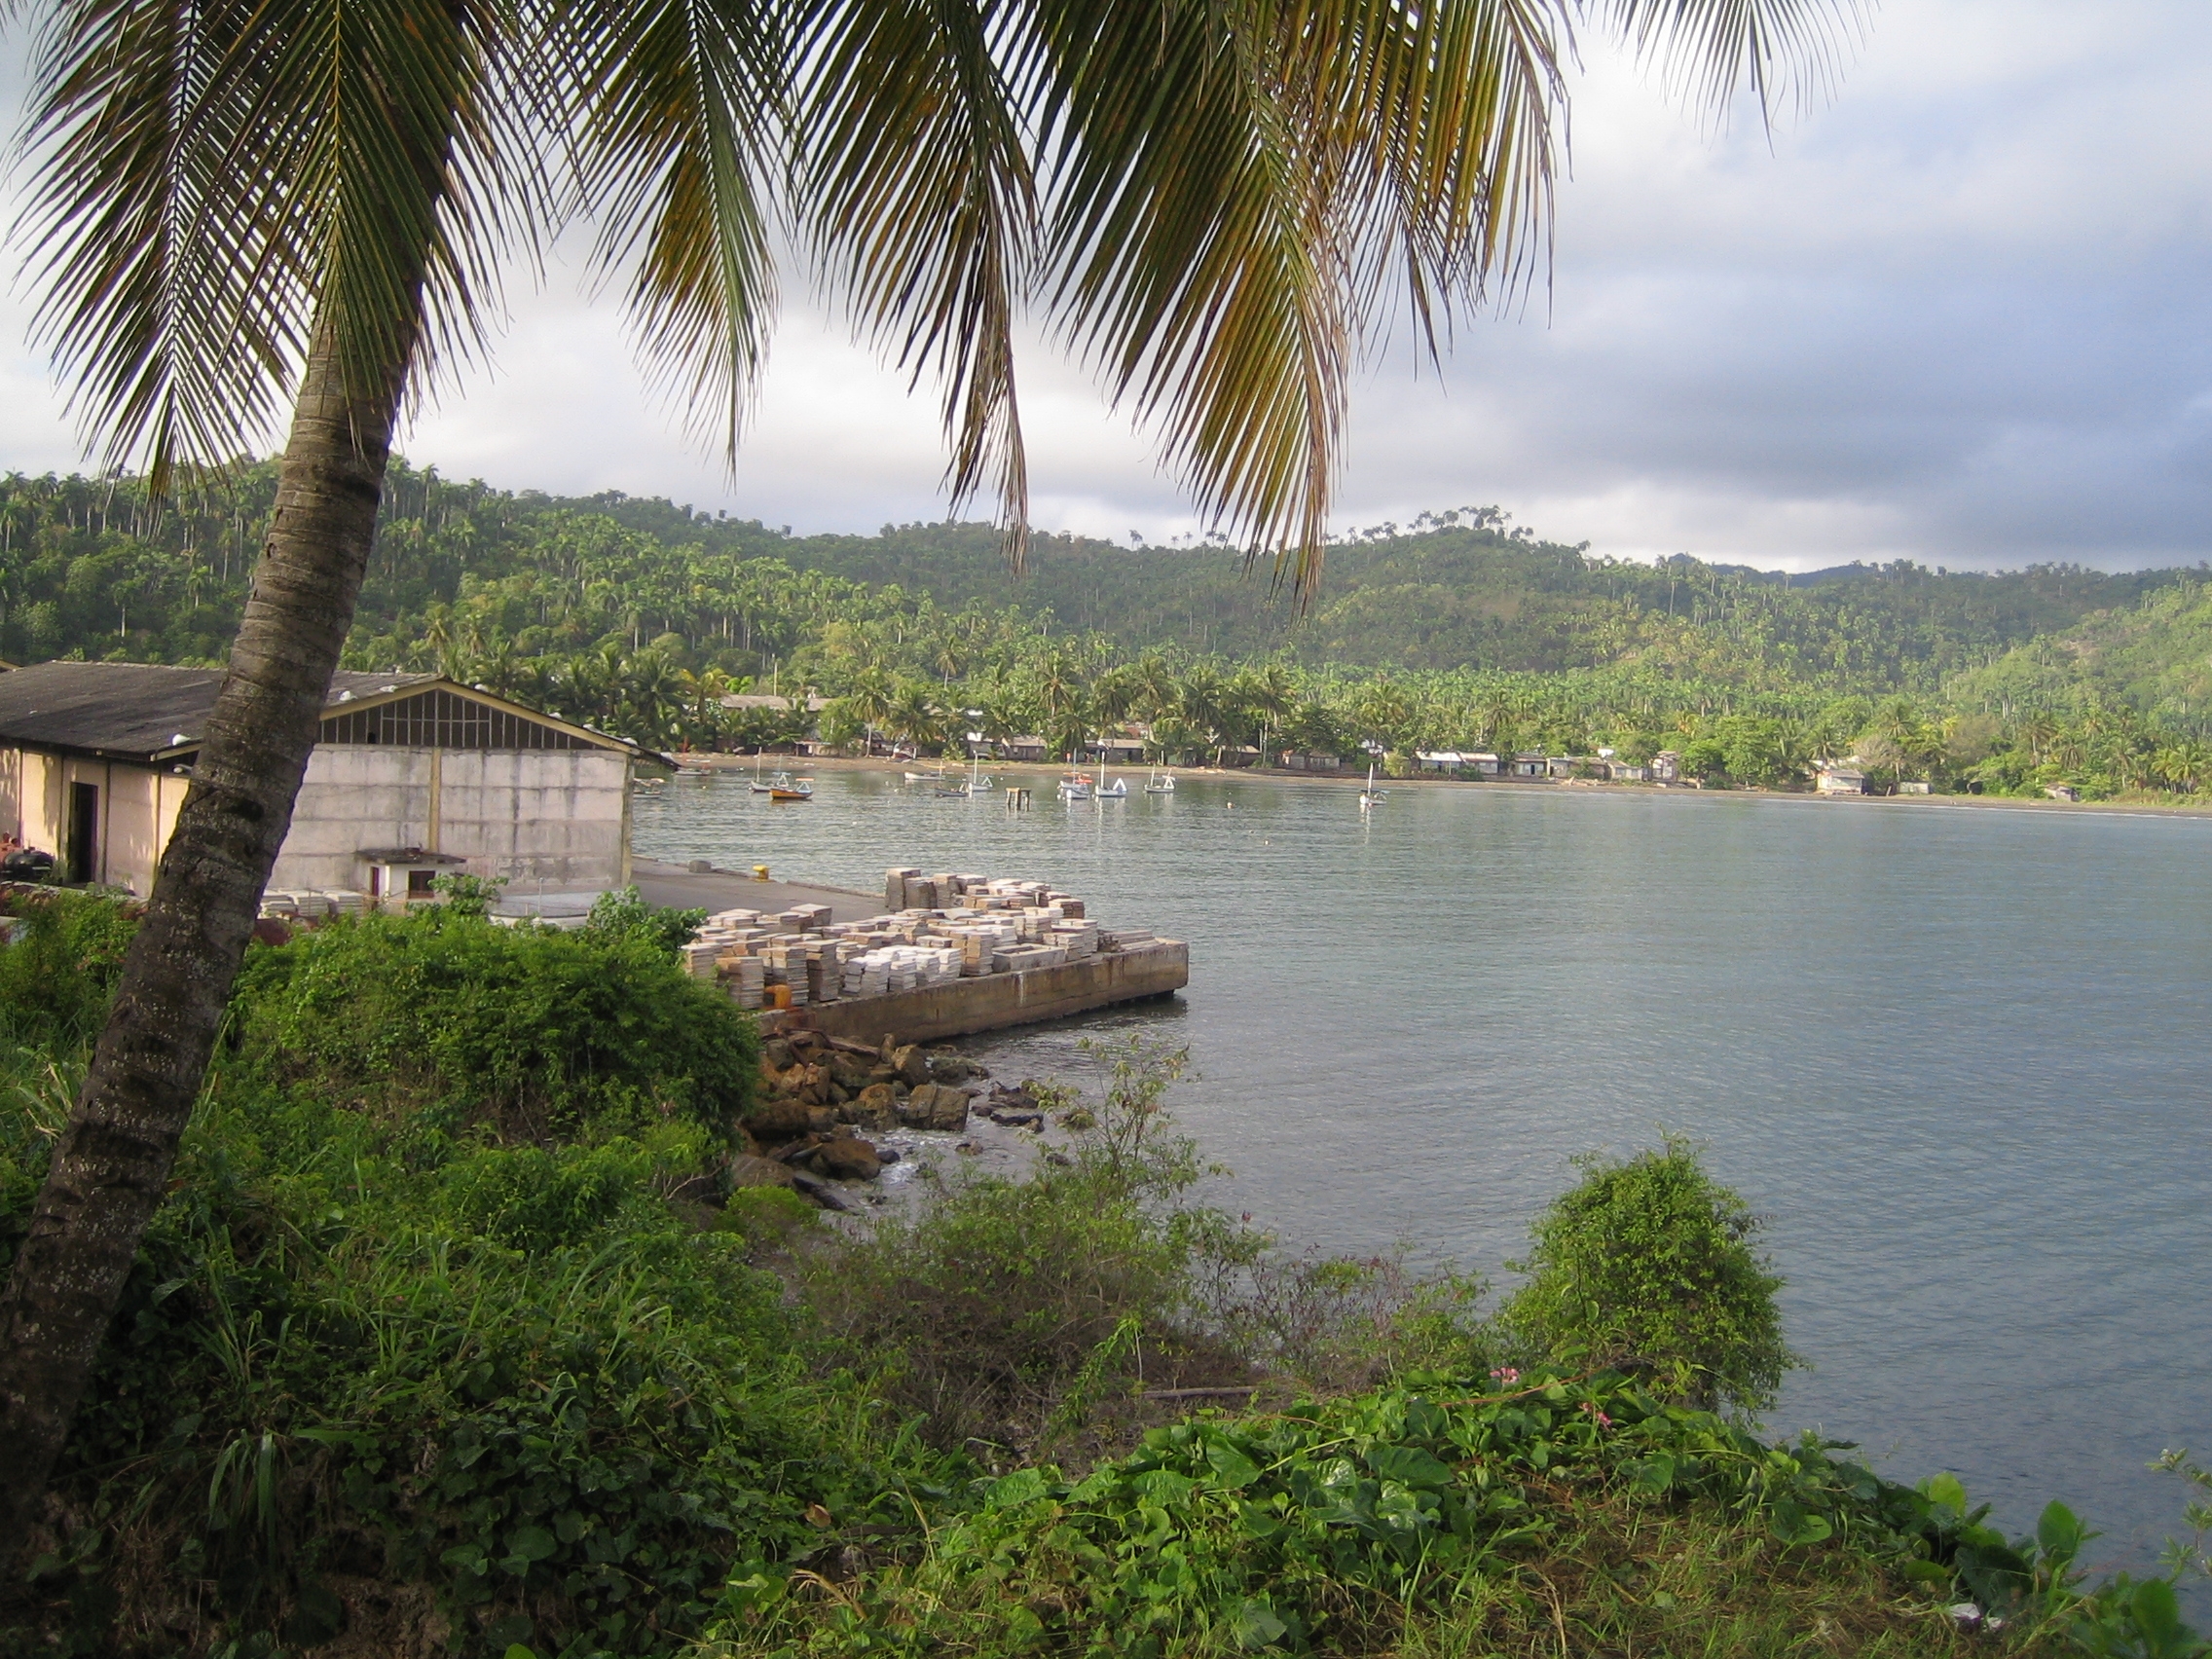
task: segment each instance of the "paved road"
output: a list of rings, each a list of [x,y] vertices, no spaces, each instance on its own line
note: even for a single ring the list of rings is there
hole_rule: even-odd
[[[883,913],[882,896],[800,882],[756,880],[746,873],[719,869],[708,873],[692,873],[681,866],[641,858],[633,860],[633,879],[646,903],[667,907],[704,907],[714,912],[738,906],[773,914],[802,903],[825,903],[831,906],[830,920],[843,923],[862,920]]]

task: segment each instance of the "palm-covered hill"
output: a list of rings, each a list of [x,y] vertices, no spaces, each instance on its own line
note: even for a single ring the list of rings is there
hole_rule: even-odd
[[[1098,633],[1127,650],[1164,646],[1236,659],[1280,651],[1310,665],[1545,672],[1624,664],[1866,692],[1919,690],[2087,617],[2191,582],[2189,571],[2115,574],[2049,565],[1998,574],[1935,571],[1903,562],[1791,576],[1679,558],[1655,567],[1615,562],[1508,527],[1493,510],[1474,509],[1356,533],[1330,552],[1322,599],[1305,617],[1226,546],[1132,546],[1043,535],[1029,576],[1013,581],[987,525],[889,525],[874,535],[797,536],[653,499],[503,493],[401,467],[394,474],[357,640],[361,645],[426,632],[432,612],[521,577],[531,582],[541,621],[583,610],[696,644],[750,620],[764,661],[801,643],[782,622],[785,608],[888,589],[940,610],[1049,612],[1057,632]],[[272,469],[255,466],[151,506],[136,479],[0,479],[0,650],[17,660],[74,653],[207,661],[222,654],[275,492]],[[837,579],[793,598],[786,578],[806,572]]]
[[[1256,743],[1356,755],[1358,748],[1542,748],[1554,754],[1683,748],[1707,777],[1782,783],[1824,755],[1863,751],[1888,770],[2024,791],[2071,780],[2091,792],[2194,787],[2212,672],[2212,571],[2108,573],[2060,565],[1983,574],[1897,563],[1789,575],[1677,558],[1655,566],[1620,563],[1510,527],[1494,510],[1469,509],[1352,534],[1331,550],[1321,599],[1306,615],[1222,545],[1159,547],[1043,535],[1026,578],[1011,578],[987,525],[888,526],[874,535],[801,536],[656,500],[502,492],[395,467],[349,660],[359,667],[432,667],[657,744],[753,745],[796,735],[771,713],[727,710],[721,698],[756,682],[826,694],[830,736],[894,735],[925,746],[977,724],[1073,743],[1108,722],[1142,719],[1168,753],[1195,754]],[[250,465],[152,502],[136,479],[0,479],[0,652],[16,662],[67,655],[167,661],[219,660],[234,627],[274,493],[273,469]]]
[[[2001,710],[2046,708],[2091,697],[2194,729],[2201,727],[2212,705],[2212,580],[2200,571],[2160,586],[2135,605],[2095,611],[2071,626],[2032,640],[1953,682],[1953,696]]]

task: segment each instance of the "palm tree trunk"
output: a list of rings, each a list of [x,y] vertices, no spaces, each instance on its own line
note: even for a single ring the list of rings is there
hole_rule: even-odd
[[[283,840],[369,557],[406,355],[367,393],[347,388],[329,331],[318,326],[304,372],[270,530],[189,792],[162,860],[148,912],[128,952],[114,1006],[40,1195],[0,1307],[0,1575],[21,1559],[43,1510],[42,1497],[148,1223],[163,1195],[273,865]]]

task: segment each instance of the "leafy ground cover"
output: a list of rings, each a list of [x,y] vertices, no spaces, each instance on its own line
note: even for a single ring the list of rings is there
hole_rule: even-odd
[[[1207,1165],[1164,1110],[1176,1056],[1125,1051],[1102,1099],[1052,1094],[1056,1154],[1026,1180],[952,1180],[920,1215],[841,1232],[788,1190],[725,1186],[759,1058],[751,1021],[683,975],[668,948],[682,922],[615,902],[575,934],[495,928],[461,896],[431,913],[338,926],[251,955],[220,1058],[75,1435],[29,1583],[10,1587],[7,1651],[134,1656],[780,1654],[1668,1654],[2076,1652],[2179,1659],[2206,1651],[2180,1624],[2168,1581],[2080,1585],[2081,1524],[2055,1504],[2033,1539],[2001,1537],[1947,1476],[1909,1489],[1875,1477],[1834,1444],[1766,1445],[1746,1421],[1699,1403],[1755,1399],[1785,1363],[1754,1224],[1680,1145],[1592,1171],[1537,1227],[1529,1288],[1486,1318],[1478,1280],[1419,1277],[1401,1261],[1299,1258],[1194,1198]],[[0,956],[0,1247],[14,1248],[132,920],[107,900],[55,896],[15,903],[22,931]],[[1588,1264],[1628,1248],[1669,1269],[1594,1277]],[[1970,1600],[2002,1623],[1971,1632],[1947,1609]]]

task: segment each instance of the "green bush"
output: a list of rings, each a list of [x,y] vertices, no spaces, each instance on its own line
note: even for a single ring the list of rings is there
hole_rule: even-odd
[[[722,1230],[739,1235],[756,1251],[773,1250],[817,1225],[822,1213],[812,1202],[791,1189],[777,1186],[736,1188],[727,1197],[720,1222]]]
[[[241,1062],[274,1078],[393,1120],[413,1119],[424,1129],[449,1133],[487,1124],[506,1139],[540,1142],[640,1132],[675,1117],[728,1136],[751,1101],[759,1067],[756,1028],[716,986],[689,977],[660,941],[639,929],[504,927],[438,905],[402,918],[377,916],[303,934],[284,946],[250,953],[232,1010]]]
[[[438,910],[318,931],[250,954],[226,1048],[191,1124],[56,1477],[60,1523],[33,1585],[34,1649],[138,1655],[308,1650],[348,1623],[361,1651],[418,1650],[435,1614],[457,1655],[498,1655],[519,1641],[550,1653],[668,1653],[700,1626],[733,1567],[804,1554],[821,1536],[809,1509],[865,1522],[893,1488],[866,1434],[870,1406],[853,1386],[809,1372],[781,1282],[745,1262],[745,1240],[698,1224],[757,1046],[749,1017],[683,975],[661,945],[613,930],[556,935]],[[0,1048],[0,1254],[13,1253],[81,1068],[80,1053]],[[82,952],[49,961],[59,996],[98,1006],[103,962]],[[37,945],[0,949],[0,983],[25,984]]]
[[[591,931],[627,936],[672,955],[694,938],[708,913],[703,907],[683,908],[653,906],[644,901],[636,885],[601,893],[591,908],[587,926]]]
[[[1581,1161],[1585,1178],[1539,1216],[1532,1227],[1527,1282],[1501,1309],[1501,1323],[1515,1338],[1540,1354],[1642,1370],[1695,1405],[1728,1404],[1751,1412],[1769,1406],[1783,1375],[1799,1362],[1784,1343],[1776,1295],[1784,1283],[1755,1245],[1761,1223],[1737,1195],[1711,1179],[1694,1146],[1671,1137],[1662,1148],[1617,1162],[1594,1157]]]
[[[460,1232],[525,1251],[547,1250],[580,1242],[616,1218],[630,1199],[642,1194],[652,1171],[651,1154],[624,1136],[593,1148],[484,1147],[458,1159],[444,1172],[446,1207]]]
[[[58,892],[10,896],[6,903],[18,925],[15,941],[0,950],[0,1038],[30,1046],[63,1051],[93,1040],[103,1022],[141,909],[135,903],[99,896]]]
[[[719,1659],[763,1653],[844,1659],[879,1654],[1088,1655],[1132,1659],[1223,1659],[1255,1651],[1336,1654],[1536,1654],[1574,1653],[1755,1654],[1800,1651],[1962,1655],[1970,1646],[1930,1603],[1899,1605],[1915,1571],[1943,1586],[1981,1534],[1977,1520],[1935,1495],[1883,1480],[1814,1436],[1770,1448],[1726,1419],[1656,1399],[1617,1373],[1573,1377],[1532,1372],[1474,1389],[1437,1378],[1343,1399],[1303,1399],[1284,1412],[1206,1419],[1152,1429],[1135,1452],[1073,1479],[1047,1465],[974,1484],[962,1513],[934,1529],[925,1549],[831,1598],[780,1571],[733,1587],[714,1631]],[[1730,1631],[1751,1593],[1700,1594],[1692,1574],[1668,1587],[1671,1568],[1719,1545],[1750,1555],[1757,1581],[1805,1587],[1773,1597],[1774,1628]],[[1824,1577],[1857,1594],[1828,1597]]]
[[[1485,1347],[1472,1311],[1480,1282],[1456,1275],[1417,1276],[1398,1254],[1371,1260],[1281,1255],[1268,1235],[1190,1197],[1197,1184],[1219,1171],[1175,1127],[1163,1100],[1187,1054],[1135,1040],[1103,1049],[1111,1078],[1096,1100],[1030,1082],[1069,1138],[1025,1177],[951,1181],[917,1216],[881,1220],[863,1237],[836,1236],[805,1257],[805,1284],[834,1360],[865,1368],[896,1410],[915,1417],[924,1440],[946,1449],[986,1445],[997,1462],[1009,1452],[1098,1455],[1146,1418],[1143,1389],[1297,1382],[1338,1392],[1415,1369],[1445,1367],[1479,1375]]]

